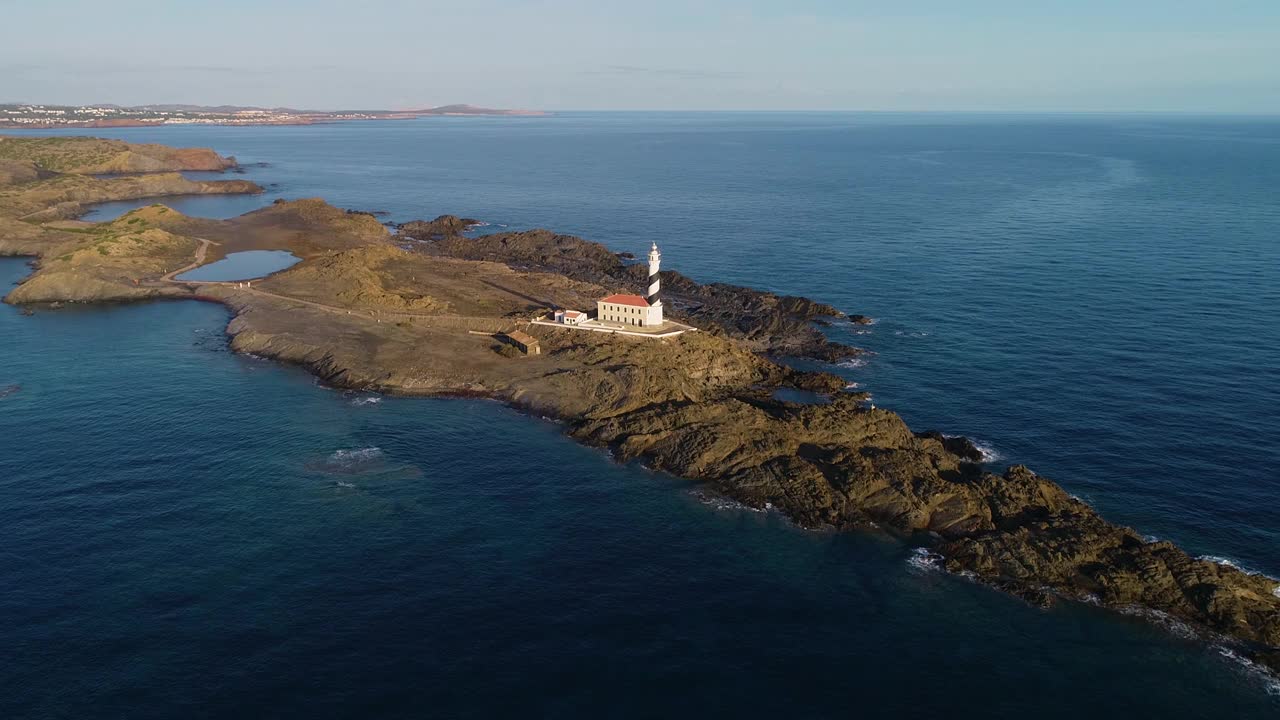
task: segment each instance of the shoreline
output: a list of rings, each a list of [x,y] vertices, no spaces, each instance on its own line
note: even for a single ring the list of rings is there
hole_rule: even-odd
[[[749,388],[832,384],[821,374],[787,370],[761,357],[761,344],[803,341],[801,336],[738,337],[707,332],[647,349],[603,338],[579,344],[555,328],[537,331],[552,357],[493,364],[482,346],[458,341],[448,318],[484,317],[438,312],[463,302],[460,295],[418,296],[402,273],[419,272],[433,294],[449,272],[469,271],[524,295],[588,298],[606,283],[627,284],[630,272],[603,246],[541,230],[465,239],[443,217],[408,231],[439,238],[415,241],[418,253],[388,248],[384,229],[346,227],[342,212],[319,201],[296,201],[224,221],[203,221],[148,208],[100,225],[130,241],[145,233],[172,248],[173,263],[185,255],[188,239],[218,231],[240,243],[284,242],[302,248],[303,263],[263,280],[273,298],[195,282],[165,296],[220,302],[229,308],[230,349],[304,367],[334,387],[408,396],[482,397],[497,400],[526,414],[552,417],[579,443],[608,449],[620,463],[640,459],[653,469],[697,482],[749,507],[772,506],[801,527],[852,529],[863,522],[905,533],[925,533],[951,573],[972,573],[976,580],[1044,606],[1059,598],[1088,603],[1091,595],[1113,610],[1137,605],[1234,638],[1233,645],[1251,659],[1280,668],[1277,581],[1184,553],[1168,542],[1149,542],[1130,529],[1112,525],[1055,484],[1016,464],[999,477],[971,463],[942,441],[913,432],[892,412],[860,407],[857,395],[837,394],[829,404],[804,406],[766,398]],[[736,317],[753,302],[773,308],[780,324],[794,307],[802,325],[827,306],[740,288],[698,317],[680,319],[696,326]],[[425,341],[446,343],[450,353],[436,358],[448,371],[420,369],[415,358],[370,356],[368,341],[387,352]],[[280,228],[298,225],[348,233],[332,248],[266,237]],[[317,296],[373,313],[379,328],[365,318],[326,318],[300,305]],[[380,322],[396,313],[396,303],[418,303],[434,321],[409,328]],[[545,256],[550,247],[570,251],[573,263],[520,272],[511,268]],[[518,308],[521,304],[500,292],[485,289],[485,308]],[[680,276],[663,282],[693,298],[705,287]],[[42,255],[41,266],[23,283],[57,274]],[[712,376],[691,374],[693,364],[719,361]],[[645,369],[653,362],[675,369],[671,377],[655,377]],[[124,292],[111,300],[151,299],[160,295]],[[580,396],[594,382],[605,388],[601,396]],[[357,344],[343,339],[351,332],[373,333]],[[824,346],[811,346],[809,356],[820,360]],[[139,264],[134,255],[121,255],[121,265]],[[510,324],[519,322],[498,314],[489,319]],[[264,237],[244,239],[245,228]],[[467,362],[490,366],[474,372]]]

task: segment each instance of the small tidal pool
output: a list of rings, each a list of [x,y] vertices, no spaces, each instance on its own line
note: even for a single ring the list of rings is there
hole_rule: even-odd
[[[232,253],[223,259],[194,269],[177,276],[176,279],[186,281],[236,281],[257,279],[285,269],[302,260],[288,251],[247,251]]]

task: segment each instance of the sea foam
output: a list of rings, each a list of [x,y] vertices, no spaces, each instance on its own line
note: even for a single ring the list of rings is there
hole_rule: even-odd
[[[1244,566],[1237,561],[1233,559],[1221,556],[1209,555],[1201,555],[1196,557],[1197,560],[1207,561],[1233,568],[1249,575],[1262,575],[1263,573]]]
[[[728,511],[745,511],[755,513],[762,513],[773,509],[772,503],[768,503],[762,508],[757,508],[735,500],[705,490],[697,489],[688,493],[702,504],[717,510]]]
[[[943,556],[924,547],[921,547],[912,549],[911,554],[906,560],[907,565],[914,570],[921,572],[940,572],[944,570]]]
[[[953,435],[944,433],[942,437],[951,438],[964,437],[978,450],[982,457],[982,462],[988,463],[995,462],[1002,459],[1003,455],[993,446],[989,443],[969,436]]]
[[[322,461],[309,464],[308,468],[315,471],[332,474],[351,475],[358,474],[376,469],[382,466],[384,458],[384,452],[379,447],[367,447],[365,448],[343,449],[335,451]]]
[[[1217,645],[1213,648],[1223,657],[1240,668],[1248,675],[1262,682],[1265,691],[1269,696],[1280,697],[1280,679],[1272,672],[1265,667],[1241,655],[1231,648],[1223,645]]]

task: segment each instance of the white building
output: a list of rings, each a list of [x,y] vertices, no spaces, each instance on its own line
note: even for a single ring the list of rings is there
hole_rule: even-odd
[[[588,314],[574,310],[556,310],[554,314],[554,319],[556,323],[568,325],[578,325],[584,322],[588,319]]]
[[[615,294],[597,301],[597,318],[600,322],[645,327],[656,327],[663,325],[663,311],[661,303],[651,304],[642,296],[630,294]]]

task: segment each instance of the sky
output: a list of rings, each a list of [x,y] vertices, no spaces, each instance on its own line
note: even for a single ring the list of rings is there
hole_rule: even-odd
[[[847,110],[1173,112],[1280,113],[1280,0],[910,0],[884,1],[844,0],[455,0],[0,0],[0,102],[247,105],[324,109],[408,109],[455,103],[546,110]]]

